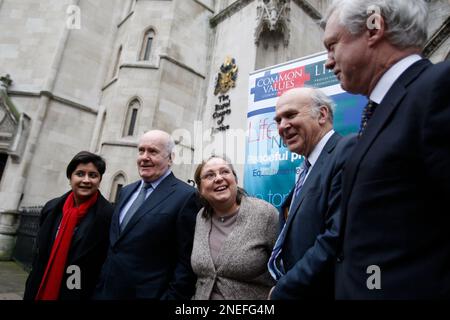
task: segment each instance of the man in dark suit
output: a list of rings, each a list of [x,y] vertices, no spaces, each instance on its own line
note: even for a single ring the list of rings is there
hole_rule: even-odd
[[[324,40],[328,53],[327,67],[333,70],[346,91],[365,95],[372,101],[364,112],[358,141],[347,163],[343,177],[342,206],[342,236],[336,274],[336,298],[341,299],[397,299],[450,298],[450,210],[447,202],[450,196],[450,63],[446,62],[434,65],[419,55],[427,39],[427,4],[421,0],[410,1],[402,0],[379,1],[355,0],[351,1],[334,1],[328,11]]]
[[[95,299],[190,299],[194,292],[196,279],[190,265],[190,259],[196,215],[199,209],[194,188],[176,178],[170,169],[173,159],[174,142],[168,133],[157,130],[153,130],[144,134],[139,140],[137,166],[142,179],[123,188],[116,206],[111,225],[109,250],[96,291]]]
[[[277,283],[270,293],[270,299],[332,299],[334,295],[334,265],[339,229],[339,211],[342,167],[345,160],[345,155],[349,153],[355,139],[351,137],[344,138],[333,130],[333,105],[331,100],[318,89],[306,88],[298,88],[285,92],[277,102],[275,119],[280,135],[290,151],[305,156],[296,184],[281,208],[281,231],[269,262],[269,270]]]

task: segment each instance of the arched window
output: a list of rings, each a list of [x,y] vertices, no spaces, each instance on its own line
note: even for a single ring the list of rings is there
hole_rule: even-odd
[[[0,181],[1,181],[3,174],[5,168],[7,163],[8,157],[9,156],[5,153],[0,153]]]
[[[123,136],[134,136],[135,134],[137,121],[139,110],[141,105],[138,99],[133,99],[129,104],[127,110],[125,124],[123,134]]]
[[[151,50],[155,35],[155,33],[153,29],[149,29],[149,30],[145,32],[144,39],[143,39],[141,52],[140,59],[141,60],[147,61],[150,60],[151,52]]]
[[[116,77],[119,69],[120,60],[122,51],[122,46],[120,46],[118,50],[112,74],[112,78]]]
[[[116,174],[112,181],[111,191],[109,200],[113,203],[117,203],[120,192],[123,186],[126,185],[126,181],[125,177],[123,173],[119,173],[117,174]]]

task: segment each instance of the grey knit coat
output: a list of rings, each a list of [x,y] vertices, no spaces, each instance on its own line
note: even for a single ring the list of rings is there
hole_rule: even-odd
[[[249,300],[266,299],[270,290],[274,283],[268,272],[267,265],[272,249],[276,240],[278,227],[278,211],[270,204],[260,199],[243,196],[234,228],[225,241],[217,259],[217,270],[215,267],[210,253],[209,238],[211,227],[211,218],[202,218],[203,209],[200,210],[197,216],[193,248],[191,259],[192,267],[197,276],[196,290],[193,300],[208,300],[215,284],[226,300],[238,300],[245,299]]]

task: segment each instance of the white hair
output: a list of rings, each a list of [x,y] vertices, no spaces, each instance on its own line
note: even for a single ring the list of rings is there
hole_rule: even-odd
[[[335,11],[339,14],[340,23],[346,27],[350,33],[356,35],[362,33],[367,27],[368,18],[374,13],[370,9],[375,7],[375,12],[381,14],[385,23],[387,38],[392,45],[402,49],[414,47],[423,48],[427,40],[428,12],[428,4],[423,0],[333,0],[325,16],[324,25]]]
[[[312,89],[310,92],[310,96],[312,103],[312,105],[310,106],[312,113],[315,117],[319,116],[320,112],[320,108],[324,106],[327,108],[328,114],[329,119],[331,123],[333,123],[335,104],[332,99],[330,99],[324,92],[319,89],[306,86],[304,87],[307,88]]]

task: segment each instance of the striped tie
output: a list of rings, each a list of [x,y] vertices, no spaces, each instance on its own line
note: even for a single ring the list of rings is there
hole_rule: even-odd
[[[278,281],[285,273],[281,259],[280,255],[281,253],[283,244],[286,236],[287,230],[286,226],[287,224],[287,217],[285,217],[285,222],[281,231],[277,239],[270,258],[269,257],[268,268],[270,273],[273,278]],[[309,161],[305,157],[305,159],[301,167],[301,171],[296,183],[293,198],[291,204],[291,208],[296,208],[296,203],[299,198],[300,192],[303,185],[308,172],[311,165]]]
[[[300,191],[303,185],[307,174],[311,165],[309,161],[305,158],[303,162],[300,170],[301,170],[300,174],[297,180],[295,188],[295,197],[298,197]]]

